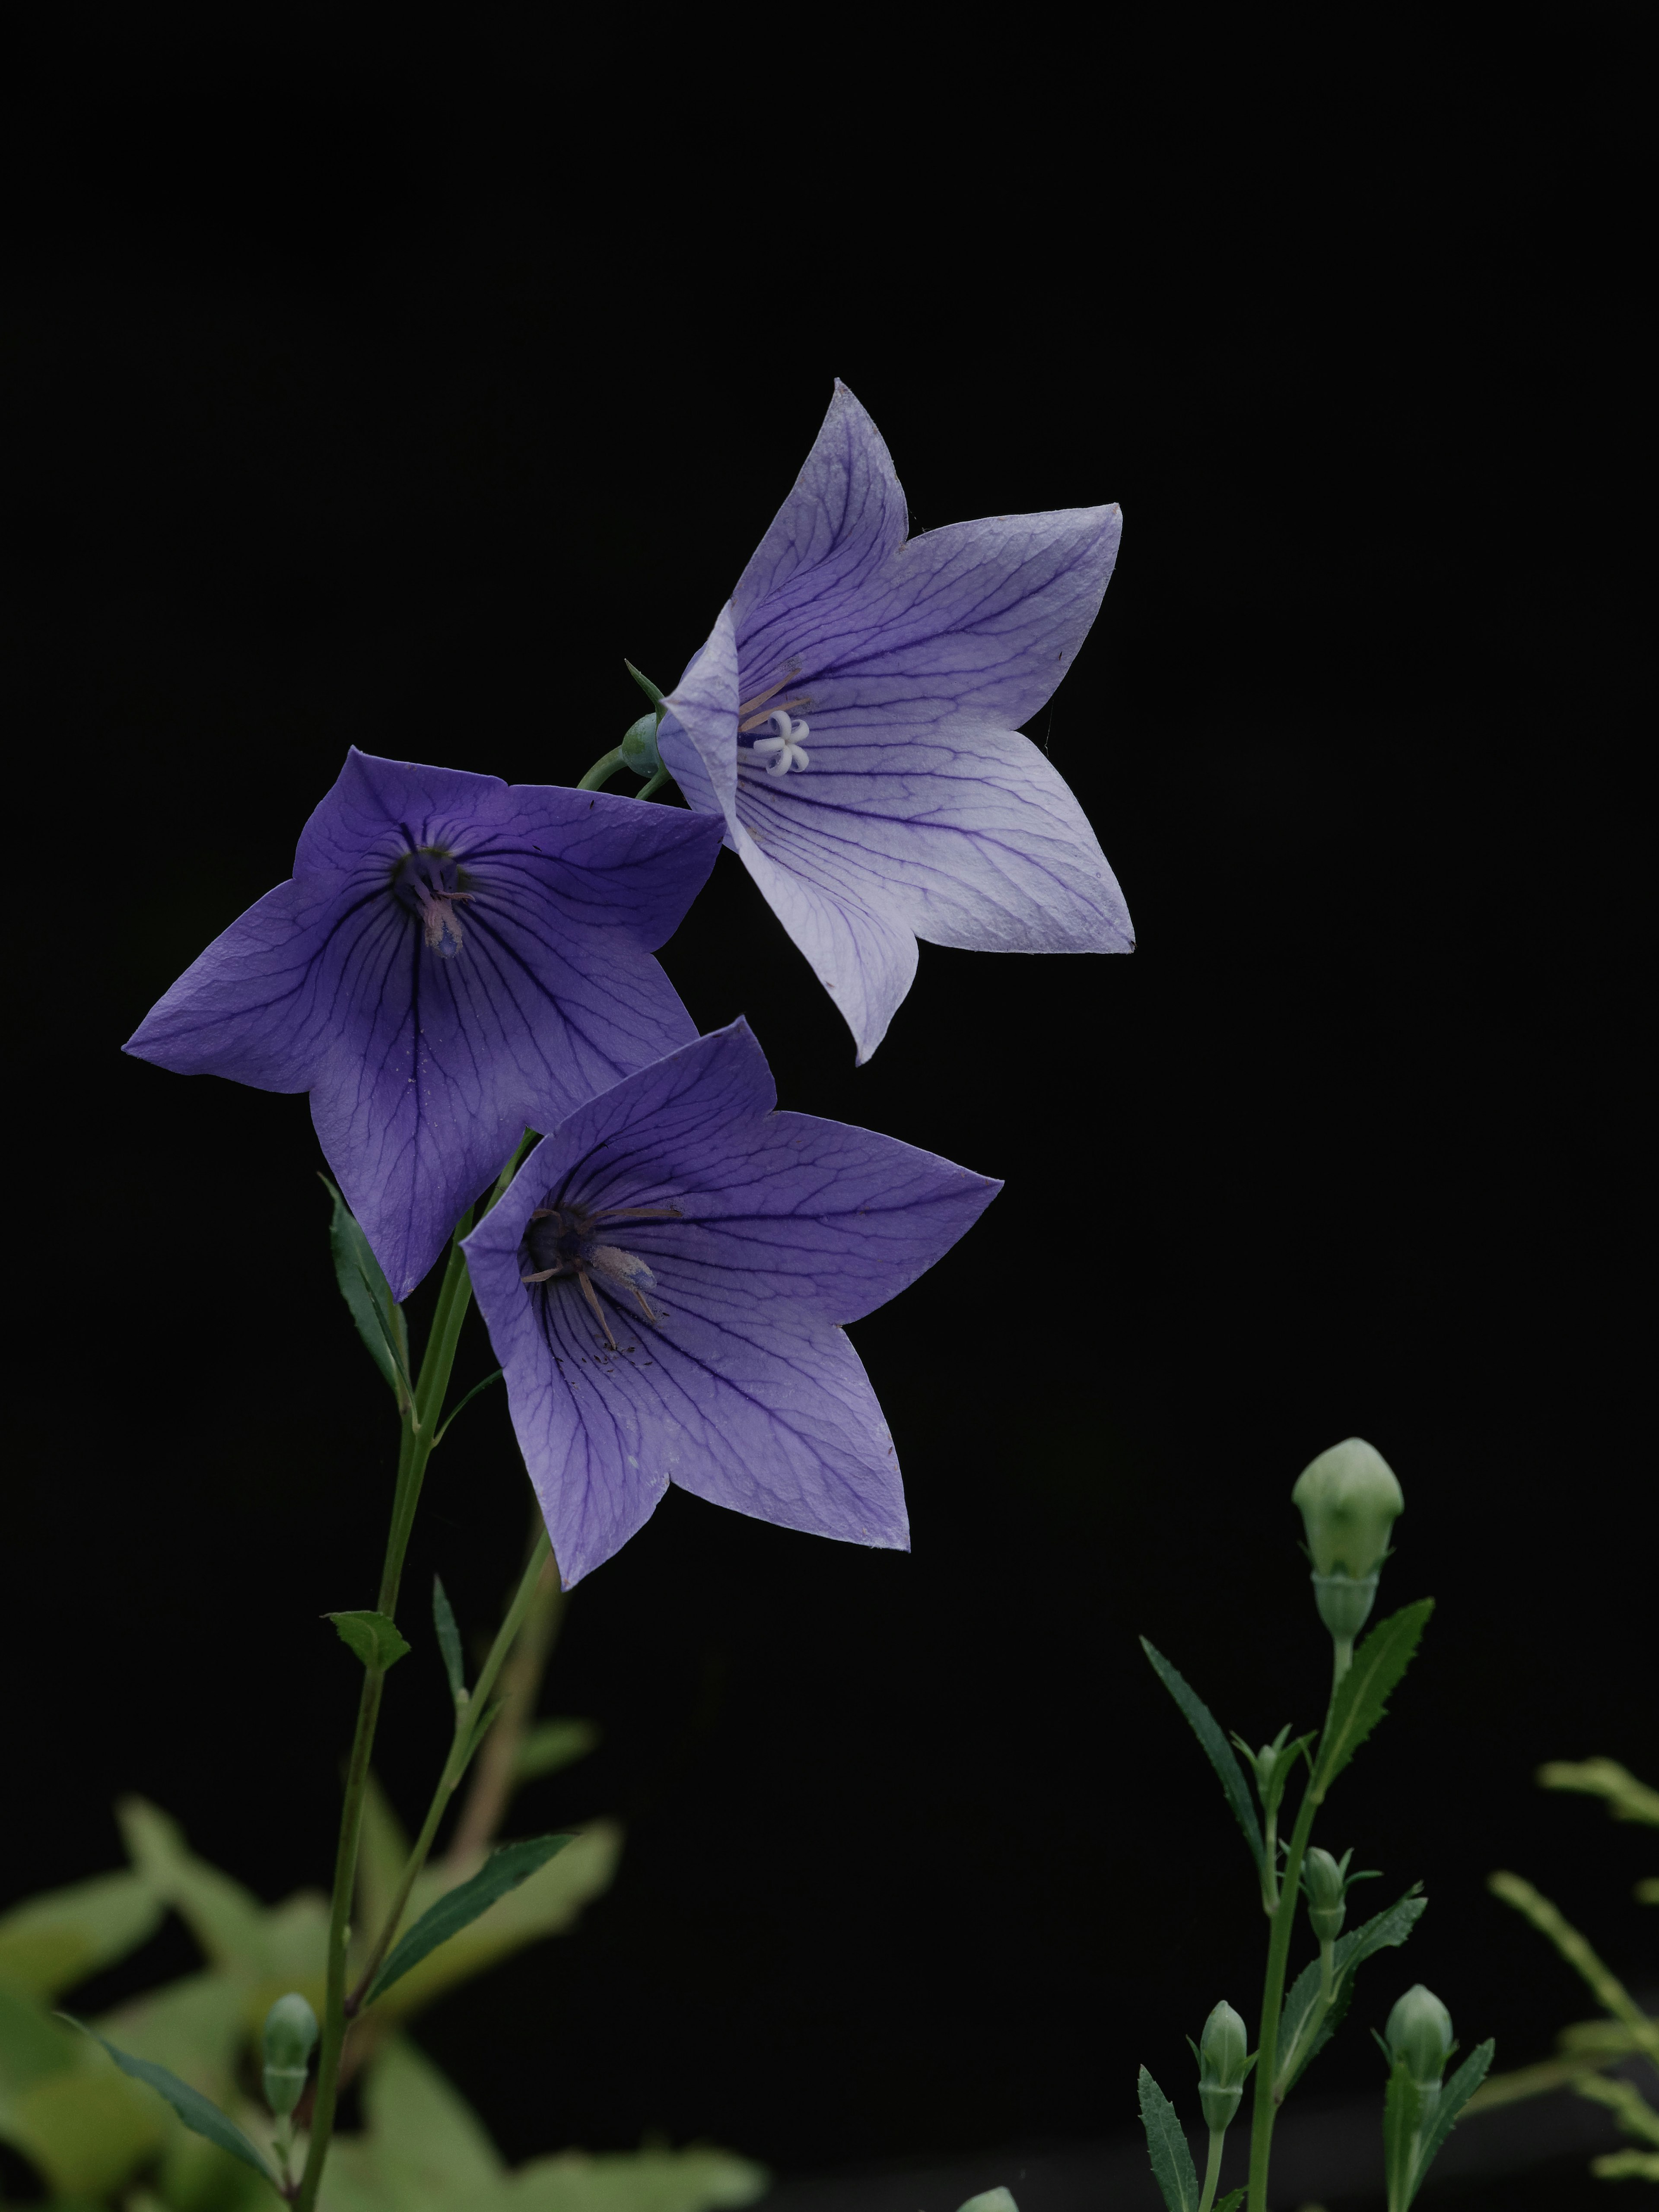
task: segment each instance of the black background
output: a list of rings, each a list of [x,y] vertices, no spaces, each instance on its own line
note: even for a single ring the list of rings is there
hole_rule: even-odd
[[[1115,497],[1127,528],[1103,617],[1053,706],[1031,726],[1096,822],[1138,925],[1133,959],[1000,960],[923,948],[919,981],[871,1066],[729,855],[664,959],[702,1027],[749,1016],[790,1106],[873,1125],[1008,1180],[983,1224],[919,1286],[854,1333],[898,1438],[915,1525],[909,1558],[808,1540],[672,1494],[647,1529],[574,1595],[544,1707],[599,1718],[603,1751],[520,1801],[520,1830],[614,1810],[631,1823],[621,1879],[575,1933],[451,1997],[421,2031],[511,2154],[706,2135],[785,2171],[1121,2130],[1140,2061],[1185,2095],[1184,2044],[1220,1995],[1253,2011],[1261,1923],[1218,1792],[1134,1644],[1147,1632],[1252,1740],[1316,1718],[1328,1668],[1287,1492],[1307,1457],[1351,1431],[1386,1452],[1408,1497],[1383,1596],[1440,1601],[1421,1664],[1331,1809],[1327,1840],[1432,1897],[1408,1963],[1383,1964],[1321,2074],[1328,2091],[1376,2078],[1365,2022],[1418,1976],[1517,2064],[1588,2001],[1482,1883],[1498,1863],[1525,1869],[1634,1971],[1639,1837],[1531,1784],[1540,1759],[1606,1753],[1652,1771],[1650,1571],[1629,1273],[1638,854],[1626,759],[1634,270],[1622,258],[1634,149],[1630,9],[1513,24],[1500,51],[1408,11],[1337,33],[1310,14],[1237,41],[1172,10],[1158,49],[1115,35],[902,66],[854,20],[772,57],[692,40],[557,51],[483,30],[385,52],[322,30],[131,38],[89,16],[26,82],[25,263],[9,295],[23,568],[9,948],[31,1008],[15,1060],[17,1329],[34,1328],[13,1413],[31,1447],[7,1493],[9,1894],[113,1864],[112,1796],[139,1789],[266,1897],[325,1878],[356,1671],[316,1616],[372,1600],[396,1438],[331,1285],[307,1106],[125,1060],[119,1042],[203,943],[275,880],[348,745],[530,781],[574,781],[635,714],[624,653],[667,684],[702,638],[845,377],[887,436],[919,526]],[[503,1406],[485,1399],[434,1464],[407,1588],[440,1566],[470,1627],[487,1627],[515,1565],[526,1506]],[[441,1672],[425,1639],[392,1682],[380,1764],[406,1815],[422,1804],[444,1729]],[[166,1936],[127,1983],[188,1962]]]

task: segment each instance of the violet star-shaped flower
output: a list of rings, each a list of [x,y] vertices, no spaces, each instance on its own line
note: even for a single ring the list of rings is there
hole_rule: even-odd
[[[320,1145],[398,1298],[404,1298],[439,1255],[458,1217],[501,1167],[526,1127],[551,1127],[583,1101],[696,1035],[695,1026],[650,951],[667,939],[706,878],[720,842],[719,825],[688,811],[570,789],[508,785],[493,777],[381,759],[354,750],[299,839],[293,878],[269,892],[208,948],[149,1013],[125,1048],[178,1073],[212,1072],[266,1091],[308,1091]]]
[[[1128,951],[1134,942],[1122,896],[1082,810],[1044,754],[1017,731],[1054,692],[1094,619],[1113,569],[1121,522],[1115,505],[964,522],[907,540],[906,504],[884,443],[861,404],[839,383],[818,438],[792,491],[668,704],[660,753],[693,807],[720,814],[731,844],[849,1023],[861,1062],[875,1049],[915,975],[918,938],[946,945],[1005,951]]]
[[[905,1548],[908,1531],[894,1446],[869,1382],[841,1326],[885,1303],[933,1263],[975,1220],[1001,1185],[886,1136],[775,1108],[775,1089],[760,1048],[742,1020],[683,1048],[579,1109],[530,1155],[510,1188],[465,1243],[472,1283],[506,1377],[514,1423],[567,1587],[614,1553],[646,1521],[672,1481],[710,1501],[786,1526],[872,1546]]]

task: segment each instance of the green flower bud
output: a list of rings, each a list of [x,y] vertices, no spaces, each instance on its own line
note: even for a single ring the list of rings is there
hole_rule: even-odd
[[[1308,1849],[1304,1861],[1304,1884],[1308,1899],[1309,1917],[1314,1935],[1322,1944],[1334,1941],[1340,1934],[1346,1915],[1346,1889],[1345,1866],[1322,1848],[1314,1846]]]
[[[1245,2023],[1224,1999],[1213,2008],[1206,2021],[1198,2049],[1200,2065],[1200,2099],[1206,2126],[1213,2132],[1226,2129],[1237,2113],[1250,2064]]]
[[[1358,1582],[1372,1577],[1386,1556],[1392,1524],[1403,1510],[1403,1495],[1397,1479],[1376,1449],[1358,1438],[1350,1438],[1321,1454],[1303,1471],[1293,1489],[1292,1500],[1302,1511],[1316,1577],[1340,1575]]]
[[[631,725],[622,738],[620,747],[625,765],[636,775],[646,776],[654,774],[662,765],[657,743],[658,717],[653,710],[646,714]]]
[[[313,2009],[303,1996],[293,1991],[278,1999],[269,2010],[264,2027],[264,2090],[269,2106],[277,2118],[286,2118],[297,2106],[307,2081],[309,2056],[318,2039],[319,2025]]]
[[[1419,1983],[1407,1990],[1394,2005],[1385,2029],[1385,2040],[1393,2060],[1406,2063],[1419,2091],[1433,2087],[1437,2091],[1444,2067],[1455,2047],[1450,2017],[1445,2005],[1424,1985]]]

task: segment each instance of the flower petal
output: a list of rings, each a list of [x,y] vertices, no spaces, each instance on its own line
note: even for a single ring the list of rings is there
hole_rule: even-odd
[[[811,603],[826,592],[858,591],[906,538],[907,517],[904,497],[885,443],[863,406],[837,379],[830,409],[797,480],[740,579],[732,601],[740,626],[764,603],[782,619],[794,605]]]

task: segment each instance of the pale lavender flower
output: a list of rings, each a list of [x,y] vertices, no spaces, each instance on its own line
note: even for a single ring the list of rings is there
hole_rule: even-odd
[[[966,522],[908,539],[905,501],[884,443],[862,406],[839,384],[818,438],[792,491],[675,692],[659,737],[662,756],[693,807],[720,814],[732,846],[850,1024],[861,1062],[874,1050],[915,977],[918,937],[941,945],[1005,951],[1127,951],[1133,940],[1122,896],[1081,808],[1043,753],[1018,732],[1055,690],[1094,619],[1113,568],[1121,522],[1115,505]]]
[[[1000,1184],[882,1134],[779,1110],[769,1069],[742,1020],[683,1048],[579,1109],[531,1154],[508,1191],[465,1243],[473,1285],[506,1376],[513,1419],[567,1587],[612,1554],[647,1519],[672,1481],[712,1502],[780,1524],[871,1546],[906,1548],[908,1529],[894,1445],[869,1382],[842,1328],[886,1302],[927,1269],[972,1224]]]
[[[399,1300],[437,1259],[456,1219],[500,1169],[526,1127],[550,1127],[583,1101],[696,1035],[695,1026],[650,951],[667,939],[706,878],[720,842],[719,826],[696,814],[573,789],[508,785],[493,777],[380,759],[352,750],[340,777],[303,830],[291,879],[270,892],[216,939],[151,1010],[125,1049],[179,1073],[210,1072],[275,1092],[308,1091],[321,1146]]]

